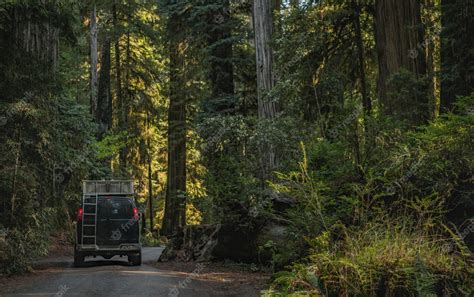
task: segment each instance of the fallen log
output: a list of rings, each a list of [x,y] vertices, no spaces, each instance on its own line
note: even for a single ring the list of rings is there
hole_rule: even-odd
[[[202,262],[229,260],[237,262],[254,263],[269,262],[269,254],[261,254],[261,248],[269,239],[277,242],[283,240],[283,231],[275,231],[286,227],[278,226],[268,226],[262,229],[249,228],[248,226],[242,226],[227,224],[217,224],[215,225],[192,225],[186,226],[172,237],[159,259],[160,262],[174,261],[187,262],[191,261]]]

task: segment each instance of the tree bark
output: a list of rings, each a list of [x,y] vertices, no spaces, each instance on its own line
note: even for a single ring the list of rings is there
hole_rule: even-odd
[[[417,80],[423,78],[426,73],[426,63],[422,48],[423,40],[423,32],[420,11],[420,4],[418,0],[407,0],[403,1],[395,0],[376,0],[376,44],[378,56],[379,70],[379,76],[377,84],[378,90],[378,97],[381,102],[383,112],[387,115],[396,115],[407,112],[414,113],[414,107],[416,112],[423,117],[422,121],[426,120],[428,112],[427,94],[413,98],[412,106],[405,106],[400,102],[395,102],[390,95],[392,91],[397,92],[397,90],[391,90],[389,82],[393,75],[404,69],[412,73]]]
[[[91,98],[90,103],[91,113],[94,118],[97,118],[98,94],[98,76],[97,72],[98,58],[98,48],[97,41],[98,31],[96,19],[96,6],[94,5],[90,18],[90,53],[91,63],[90,67],[91,75]]]
[[[149,156],[148,161],[148,187],[149,195],[148,199],[149,205],[149,214],[150,232],[154,231],[153,230],[154,225],[153,220],[154,216],[153,201],[153,195],[152,176],[152,171],[151,160],[151,156]]]
[[[118,111],[118,127],[122,132],[127,130],[128,107],[127,100],[128,97],[123,95],[124,88],[123,84],[125,84],[125,91],[128,96],[127,86],[128,82],[127,68],[125,69],[126,73],[125,82],[122,73],[123,68],[122,67],[120,41],[121,33],[119,32],[118,9],[118,5],[116,0],[114,0],[112,7],[112,21],[114,25],[115,45],[114,43],[115,55],[115,66],[116,84],[116,88]],[[122,175],[127,176],[127,159],[128,151],[127,147],[122,147],[119,152],[119,167]],[[130,45],[129,31],[127,31],[127,35],[125,60],[125,67],[128,67],[128,61],[130,57],[129,53]],[[130,13],[127,17],[127,20],[130,24],[131,18]],[[132,8],[128,7],[129,11]]]
[[[210,48],[210,68],[209,77],[211,84],[211,95],[212,99],[210,112],[225,113],[233,113],[235,109],[235,101],[233,97],[234,93],[234,83],[233,64],[232,60],[233,56],[233,45],[231,37],[231,27],[229,26],[230,14],[229,1],[225,0],[222,6],[217,13],[214,10],[208,17],[212,29],[209,33],[208,44]]]
[[[15,53],[21,55],[24,53],[30,54],[39,61],[47,63],[49,67],[44,68],[49,74],[53,74],[57,66],[59,51],[59,28],[55,27],[49,19],[40,16],[36,16],[33,8],[22,5],[16,5],[11,11],[7,10],[5,13],[10,15],[13,27],[11,39],[14,43],[17,50]]]
[[[117,7],[115,0],[112,8],[113,12],[114,39],[115,61],[116,87],[116,95],[117,103],[119,111],[119,127],[123,120],[124,117],[122,113],[123,109],[122,86],[121,68],[121,64],[120,59],[121,61],[120,39],[120,35],[118,26],[118,22]]]
[[[164,216],[162,230],[162,235],[171,235],[176,232],[185,225],[186,218],[185,214],[186,206],[186,97],[184,89],[185,87],[185,62],[184,57],[186,44],[182,35],[183,27],[179,16],[175,15],[171,15],[168,21],[168,25],[170,60],[170,103],[168,113],[168,169]]]
[[[148,137],[146,143],[147,149],[148,181],[148,194],[149,214],[150,232],[152,232],[154,227],[153,218],[154,220],[153,198],[152,172],[152,158],[149,134],[150,136],[149,130],[151,125],[149,112],[147,111],[146,123],[147,129],[147,133]],[[144,225],[146,225],[145,222]]]
[[[258,115],[259,119],[268,120],[272,120],[276,118],[278,110],[277,103],[268,96],[268,92],[272,90],[275,84],[275,74],[273,68],[273,52],[271,46],[271,42],[273,31],[272,0],[254,0],[253,5],[253,20],[255,36],[257,84],[258,106]],[[268,179],[276,165],[276,157],[275,148],[270,143],[262,148],[261,158],[262,174],[263,179]]]
[[[98,88],[98,100],[97,117],[97,121],[100,125],[99,129],[99,139],[103,139],[102,138],[106,132],[111,128],[112,122],[112,110],[111,87],[111,80],[110,76],[111,68],[111,46],[110,41],[107,37],[103,43],[101,54],[101,65],[99,77]]]

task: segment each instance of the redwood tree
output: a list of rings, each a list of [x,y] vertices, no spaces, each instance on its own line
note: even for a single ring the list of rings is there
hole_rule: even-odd
[[[170,60],[169,71],[170,88],[169,93],[170,103],[168,111],[168,168],[163,226],[161,231],[163,235],[171,235],[185,225],[186,192],[186,96],[184,91],[185,83],[184,75],[186,42],[183,37],[184,26],[178,12],[169,14],[168,25],[169,56]]]
[[[111,58],[110,60],[111,52],[111,47],[110,40],[106,37],[102,45],[101,58],[101,66],[99,76],[98,84],[97,121],[99,125],[99,139],[111,128],[112,122],[112,109],[111,86]]]
[[[97,100],[98,92],[98,76],[97,72],[98,58],[98,46],[97,42],[98,34],[98,30],[96,16],[96,9],[95,4],[91,12],[89,28],[90,32],[90,57],[91,61],[90,65],[91,77],[91,84],[90,88],[91,94],[91,98],[90,102],[91,108],[91,114],[95,117],[97,116],[97,112],[98,98]]]
[[[426,74],[426,62],[423,50],[423,32],[420,9],[420,4],[418,0],[376,0],[376,43],[378,58],[379,77],[377,83],[378,95],[384,114],[404,118],[408,115],[411,119],[417,122],[426,120],[429,109],[428,104],[428,96],[421,86],[421,82]],[[390,83],[393,77],[405,70],[416,83],[404,81],[400,85],[407,88],[412,83],[413,88],[407,91],[405,98],[391,95],[401,90]]]
[[[274,62],[273,51],[271,45],[271,41],[274,28],[273,21],[273,13],[272,0],[255,0],[253,4],[253,19],[255,39],[256,61],[257,83],[258,107],[258,118],[264,120],[272,120],[276,118],[278,109],[277,103],[268,96],[268,92],[272,90],[275,84]],[[266,144],[261,150],[261,159],[262,175],[263,179],[269,178],[272,170],[276,167],[276,157],[275,148],[270,144]]]
[[[231,31],[231,21],[229,4],[229,0],[216,1],[217,9],[210,10],[207,16],[208,30],[209,30],[207,39],[210,57],[209,58],[210,70],[208,74],[211,85],[211,111],[221,113],[226,113],[233,112],[235,108],[234,91],[234,74],[232,58],[233,58],[233,43]]]

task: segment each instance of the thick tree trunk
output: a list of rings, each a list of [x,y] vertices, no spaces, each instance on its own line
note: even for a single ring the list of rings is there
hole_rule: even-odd
[[[213,11],[208,18],[211,23],[213,30],[209,32],[208,44],[211,53],[209,78],[211,82],[211,86],[212,90],[211,112],[224,113],[233,113],[235,109],[234,90],[234,79],[232,58],[233,56],[233,46],[231,37],[231,28],[229,25],[230,16],[229,1],[225,0],[222,6],[217,13]]]
[[[107,37],[103,43],[101,55],[101,64],[98,87],[98,98],[97,121],[100,125],[99,138],[100,140],[106,132],[111,128],[112,120],[112,110],[111,87],[111,80],[110,76],[111,68],[111,46],[110,41]]]
[[[59,29],[53,25],[53,21],[35,15],[34,10],[23,5],[23,6],[18,5],[13,8],[12,11],[6,11],[5,14],[10,14],[13,24],[12,40],[15,44],[15,48],[19,50],[15,54],[27,53],[42,62],[48,64],[49,67],[44,68],[50,73],[53,73],[58,63],[59,47]]]
[[[185,225],[186,195],[186,112],[185,77],[185,66],[184,55],[186,44],[181,38],[183,28],[180,20],[178,16],[172,15],[168,22],[168,29],[170,44],[170,104],[168,114],[168,169],[166,193],[165,204],[165,211],[162,230],[162,235],[171,235]]]
[[[473,68],[474,55],[473,51],[474,45],[474,0],[442,0],[442,23],[443,31],[441,35],[441,93],[440,112],[447,112],[453,110],[454,105],[457,96],[466,96],[474,92],[474,66]]]
[[[272,0],[254,0],[253,7],[253,20],[255,36],[256,60],[258,107],[258,115],[260,119],[269,120],[276,118],[278,109],[277,103],[269,98],[268,93],[275,86],[275,74],[273,68],[273,52],[271,46],[271,42],[273,31]],[[276,159],[275,148],[269,143],[266,147],[262,147],[262,160],[261,162],[263,179],[268,179],[276,165]]]
[[[277,107],[276,102],[270,100],[266,97],[266,93],[274,87],[275,79],[273,68],[273,52],[271,46],[271,42],[273,30],[273,21],[271,4],[271,0],[254,0],[253,14],[255,37],[257,75],[258,109],[258,113],[260,118],[270,119],[275,117],[277,113]]]
[[[409,100],[409,105],[399,102],[390,97],[390,93],[398,91],[390,89],[390,80],[393,75],[404,69],[412,73],[417,80],[423,78],[426,73],[426,62],[422,47],[423,41],[423,32],[421,20],[419,0],[407,0],[403,1],[395,0],[376,0],[376,43],[378,55],[379,70],[378,89],[378,95],[384,114],[393,116],[405,113],[418,114],[418,119],[422,121],[426,120],[428,112],[427,94],[415,96]]]
[[[96,8],[94,5],[90,18],[90,55],[91,61],[90,65],[91,77],[91,96],[90,105],[91,113],[94,118],[97,118],[98,94],[98,76],[97,72],[98,58],[98,47],[97,43],[98,31],[96,19]]]

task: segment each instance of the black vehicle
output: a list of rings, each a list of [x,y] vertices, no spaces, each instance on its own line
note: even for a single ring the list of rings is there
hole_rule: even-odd
[[[133,187],[133,181],[85,181],[82,205],[77,214],[76,235],[76,240],[74,252],[74,262],[75,266],[82,266],[85,256],[101,256],[108,260],[116,255],[124,256],[128,256],[128,261],[135,265],[141,265],[140,223],[139,214],[134,200]]]

